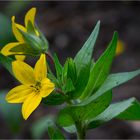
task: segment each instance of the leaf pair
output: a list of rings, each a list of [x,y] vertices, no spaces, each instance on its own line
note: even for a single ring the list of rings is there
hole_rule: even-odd
[[[95,64],[96,65],[93,65],[92,69],[91,69],[89,78],[88,83],[83,93],[82,92],[82,97],[80,98],[84,98],[91,95],[95,93],[103,83],[107,77],[110,71],[111,66],[113,59],[115,55],[117,43],[118,36],[116,32],[115,32],[112,40],[108,47],[101,57],[99,58]]]

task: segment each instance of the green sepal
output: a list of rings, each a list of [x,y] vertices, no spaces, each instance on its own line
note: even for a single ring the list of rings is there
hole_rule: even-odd
[[[45,53],[47,51],[48,47],[47,45],[46,47],[46,42],[43,42],[45,41],[41,39],[41,36],[39,36],[32,34],[27,33],[20,30],[19,30],[23,37],[25,42],[27,43],[25,44],[27,44],[32,48],[38,52],[38,54]]]
[[[35,27],[39,34],[39,38],[41,39],[44,44],[44,46],[42,46],[42,49],[47,51],[49,47],[49,43],[47,39],[46,38],[37,25],[36,23],[35,26]]]
[[[40,51],[41,53],[42,49],[42,45],[44,45],[40,38],[38,36],[24,32],[21,30],[19,30],[23,37],[25,42],[30,46],[36,50]]]
[[[22,52],[22,55],[38,55],[38,50],[35,49],[30,47],[28,44],[25,43],[21,44],[15,46],[9,50],[11,52],[16,53],[11,55],[16,55],[17,52]]]
[[[27,32],[30,34],[36,35],[36,30],[32,24],[32,23],[29,19],[27,26]]]

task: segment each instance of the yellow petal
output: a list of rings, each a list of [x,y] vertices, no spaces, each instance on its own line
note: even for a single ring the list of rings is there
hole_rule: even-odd
[[[22,31],[25,32],[27,32],[27,29],[23,26],[19,24],[16,23],[16,27]]]
[[[36,8],[32,8],[26,13],[25,18],[25,25],[27,29],[28,21],[30,21],[34,27],[35,13],[36,15]]]
[[[35,29],[35,32],[38,37],[39,35],[39,33],[37,29]]]
[[[17,60],[24,61],[26,57],[25,55],[15,55],[15,57]]]
[[[21,61],[17,60],[13,62],[12,63],[12,69],[15,76],[22,84],[29,85],[35,84],[35,81],[34,72],[32,68],[33,67],[31,67],[27,64]]]
[[[123,41],[119,40],[118,39],[116,51],[116,55],[119,55],[123,53],[125,49],[125,45],[124,45]]]
[[[15,52],[12,52],[9,50],[16,46],[21,44],[19,42],[15,42],[13,43],[9,43],[5,46],[2,48],[1,53],[6,56],[10,55],[15,54]],[[17,55],[18,54],[22,54],[22,52],[16,52]]]
[[[37,81],[41,81],[42,79],[46,78],[47,70],[46,62],[46,58],[45,54],[41,54],[40,58],[39,59],[36,64],[34,69],[35,77]]]
[[[31,95],[27,97],[27,98],[24,102],[22,106],[22,110],[23,118],[26,120],[34,110],[38,107],[40,103],[42,98],[40,98],[42,97],[38,94],[35,93]]]
[[[21,85],[19,86],[18,86],[9,91],[6,97],[6,100],[10,103],[22,103],[32,92],[32,88],[28,87],[30,86]]]
[[[42,97],[46,97],[53,91],[55,87],[54,83],[52,83],[48,78],[44,78],[46,79],[43,79],[41,83],[41,88],[42,86],[40,93]]]
[[[12,19],[12,29],[15,36],[18,41],[23,43],[24,41],[24,40],[21,33],[20,33],[18,29],[19,25],[15,23],[15,16],[13,16]],[[22,31],[23,27],[20,26],[19,30],[20,28]]]

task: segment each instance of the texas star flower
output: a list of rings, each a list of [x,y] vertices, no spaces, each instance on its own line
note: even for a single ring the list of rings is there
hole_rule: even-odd
[[[6,56],[13,55],[17,54],[16,55],[16,58],[20,60],[24,60],[25,56],[20,54],[24,54],[21,52],[14,52],[10,51],[13,47],[24,44],[25,42],[23,37],[19,30],[20,30],[26,33],[27,31],[28,33],[28,25],[29,23],[32,24],[33,28],[34,26],[35,31],[35,35],[38,36],[39,36],[39,34],[37,30],[36,31],[35,26],[34,19],[35,21],[36,8],[32,8],[26,13],[25,18],[25,27],[17,23],[15,23],[15,16],[12,17],[12,30],[14,35],[18,42],[15,42],[9,43],[5,46],[3,48],[1,51],[2,54]]]
[[[17,60],[12,63],[12,69],[15,76],[18,80],[18,81],[22,83],[22,85],[20,85],[10,90],[6,97],[6,100],[10,103],[23,103],[22,108],[22,112],[24,119],[27,119],[30,115],[38,106],[43,98],[48,96],[54,89],[54,85],[46,76],[47,69],[46,65],[46,61],[45,54],[42,54],[39,59],[35,65],[34,69],[24,62],[22,61]]]

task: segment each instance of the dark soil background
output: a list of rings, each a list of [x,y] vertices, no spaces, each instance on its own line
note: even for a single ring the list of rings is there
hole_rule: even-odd
[[[94,53],[94,58],[97,59],[105,49],[112,37],[114,30],[118,31],[120,40],[122,40],[125,44],[125,51],[120,55],[115,58],[112,69],[112,73],[118,72],[135,70],[140,68],[140,2],[138,1],[133,2],[121,1],[114,2],[78,1],[70,1],[72,2],[64,1],[32,1],[27,4],[16,16],[16,20],[21,23],[23,23],[24,16],[27,10],[33,7],[37,7],[37,14],[36,19],[37,23],[47,38],[50,44],[50,51],[57,53],[62,63],[64,63],[67,57],[74,57],[77,52],[82,46],[93,29],[97,21],[100,20],[101,22],[101,27],[99,37],[98,37]],[[112,139],[127,139],[140,138],[140,122],[130,122],[114,120],[98,128],[90,131],[87,133],[87,138],[91,139],[95,138]],[[114,94],[113,101],[118,101],[134,96],[140,101],[140,77],[138,77],[117,88],[113,92]],[[30,129],[29,130],[31,123],[40,117],[45,114],[56,113],[57,109],[50,107],[46,109],[43,105],[38,108],[28,121],[25,122],[21,131],[16,138],[31,138]],[[4,89],[11,88],[17,83],[5,69],[2,66],[0,69],[0,89]],[[0,138],[13,138],[12,134],[5,123],[3,118],[0,117]],[[4,1],[0,3],[1,12],[3,12],[9,2],[4,2]],[[75,138],[75,136],[67,136],[70,138]],[[47,134],[43,137],[47,139]],[[12,11],[8,12],[12,15]]]

